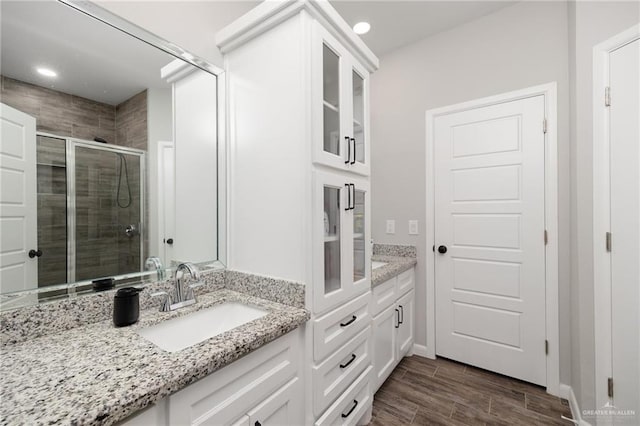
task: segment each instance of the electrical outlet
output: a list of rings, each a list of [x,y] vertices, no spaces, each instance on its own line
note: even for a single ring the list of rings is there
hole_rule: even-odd
[[[386,233],[389,234],[395,234],[395,220],[387,220],[386,223]]]
[[[418,235],[418,221],[416,220],[409,220],[408,224],[409,230],[409,235]]]

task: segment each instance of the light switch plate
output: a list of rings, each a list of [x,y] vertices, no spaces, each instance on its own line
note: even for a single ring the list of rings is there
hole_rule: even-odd
[[[386,223],[386,233],[389,234],[395,234],[395,220],[387,220]]]
[[[409,235],[418,235],[418,221],[416,220],[409,220],[408,225],[409,231]]]

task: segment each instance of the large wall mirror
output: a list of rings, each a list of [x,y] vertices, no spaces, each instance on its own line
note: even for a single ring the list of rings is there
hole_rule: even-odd
[[[0,237],[0,289],[3,309],[71,293],[95,291],[152,274],[162,276],[161,265],[168,268],[184,261],[200,263],[204,268],[221,266],[220,231],[223,227],[224,200],[219,195],[222,156],[218,152],[218,71],[211,65],[90,3],[66,1],[1,1],[1,34]]]

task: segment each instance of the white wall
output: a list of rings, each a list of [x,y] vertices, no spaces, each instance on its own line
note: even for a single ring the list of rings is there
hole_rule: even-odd
[[[417,319],[416,340],[418,344],[426,344],[425,309],[425,257],[432,247],[425,247],[425,110],[554,81],[558,82],[558,119],[560,224],[560,332],[561,382],[568,383],[570,379],[570,335],[569,203],[569,130],[568,37],[567,4],[563,2],[522,2],[492,14],[402,48],[380,58],[380,69],[373,75],[371,83],[372,139],[372,230],[374,242],[381,243],[414,244],[418,249],[416,304]],[[408,236],[408,219],[418,219],[420,236]],[[385,219],[397,220],[395,235],[385,235]]]
[[[257,5],[259,1],[248,0],[182,1],[132,1],[103,0],[94,2],[100,6],[145,29],[209,61],[222,68],[222,56],[215,43],[215,33]]]
[[[571,368],[572,386],[581,409],[598,409],[595,405],[595,362],[594,353],[596,344],[594,333],[594,292],[592,250],[593,242],[593,217],[592,212],[593,190],[592,168],[593,160],[593,138],[592,127],[593,113],[592,90],[592,50],[594,46],[640,22],[640,4],[636,2],[580,2],[572,3],[569,11],[571,35],[571,105],[571,150],[573,154],[571,160],[571,254],[572,277],[571,292],[572,296],[571,341]],[[606,383],[598,383],[597,386],[606,386]]]

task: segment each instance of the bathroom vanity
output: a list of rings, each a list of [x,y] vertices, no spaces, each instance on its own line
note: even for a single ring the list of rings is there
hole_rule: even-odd
[[[110,319],[36,337],[39,320],[46,319],[62,327],[74,314],[61,305],[57,316],[41,312],[35,306],[31,312],[16,311],[2,314],[2,339],[0,375],[0,411],[9,424],[113,424],[121,421],[125,424],[185,424],[214,419],[215,423],[242,424],[250,419],[265,424],[270,420],[299,425],[302,389],[302,361],[304,328],[298,328],[309,319],[309,313],[298,304],[301,284],[281,283],[240,274],[224,277],[229,271],[212,273],[223,276],[206,285],[196,304],[170,312],[160,312],[155,298],[145,305],[138,323],[130,327],[115,328]],[[178,351],[165,350],[143,337],[145,330],[226,305],[246,306],[264,313],[260,317]],[[87,311],[108,312],[110,307],[99,306],[103,302],[86,297],[83,308]],[[8,329],[18,321],[24,325],[22,342],[9,338]],[[149,291],[168,286],[166,282],[153,284],[143,290],[141,297],[150,300]],[[268,293],[259,288],[266,284],[279,289]],[[207,322],[195,326],[207,329]],[[21,315],[27,315],[34,320],[24,319]],[[234,291],[241,286],[245,291]]]
[[[415,332],[415,257],[407,258],[384,256],[378,256],[379,262],[384,264],[374,270],[371,308],[373,337],[373,370],[374,376],[372,386],[374,394],[405,355],[412,355]]]

